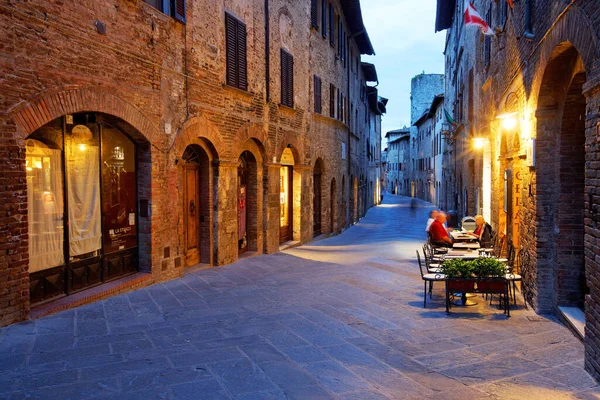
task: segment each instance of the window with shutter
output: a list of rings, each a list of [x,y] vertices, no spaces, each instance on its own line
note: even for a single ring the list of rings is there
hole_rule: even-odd
[[[226,81],[227,85],[243,90],[247,90],[248,83],[247,80],[247,53],[246,44],[247,40],[246,25],[231,15],[227,13],[225,14],[226,36]]]
[[[341,16],[339,15],[336,16],[337,20],[338,42],[338,46],[337,51],[338,49],[338,55],[342,56],[341,55],[342,49],[342,29]]]
[[[321,78],[315,75],[314,78],[314,110],[315,112],[320,114],[322,111],[322,107],[321,86]]]
[[[186,0],[174,0],[174,4],[172,5],[173,11],[173,16],[174,18],[182,23],[186,24]]]
[[[293,56],[286,52],[285,50],[281,49],[281,104],[293,108],[294,104],[293,73]]]
[[[311,0],[311,26],[318,30],[319,28],[318,23],[319,25],[318,10],[318,0]]]
[[[186,23],[186,0],[142,0],[146,3],[160,11],[172,17],[180,22],[184,24]]]
[[[334,23],[335,19],[334,9],[332,3],[329,3],[329,27],[330,45],[333,46],[335,45],[335,27]]]
[[[489,66],[491,57],[491,39],[490,35],[485,35],[484,40],[484,64],[486,68]],[[491,5],[486,14],[486,23],[491,26]]]
[[[330,116],[331,118],[335,118],[335,87],[334,85],[330,83]]]
[[[327,13],[328,9],[326,0],[322,0],[321,5],[321,25],[322,37],[326,39],[327,33]]]

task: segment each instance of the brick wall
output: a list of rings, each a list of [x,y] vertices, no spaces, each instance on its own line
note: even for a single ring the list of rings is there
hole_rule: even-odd
[[[238,258],[237,224],[238,160],[243,151],[251,152],[248,248],[259,253],[279,250],[279,163],[283,150],[290,145],[294,156],[294,240],[312,240],[312,212],[299,212],[312,209],[312,167],[319,156],[323,161],[322,229],[329,234],[332,209],[335,228],[342,231],[349,223],[350,175],[367,175],[368,161],[361,152],[369,135],[365,122],[354,125],[352,135],[346,123],[329,117],[329,82],[344,91],[350,105],[359,110],[359,121],[363,121],[369,107],[361,102],[362,70],[348,59],[345,68],[321,31],[310,28],[310,1],[269,1],[269,82],[266,78],[264,2],[209,0],[188,2],[185,26],[141,1],[109,0],[74,2],[51,2],[36,0],[0,4],[0,68],[4,73],[0,85],[0,260],[1,326],[27,318],[29,311],[27,204],[24,139],[44,124],[70,113],[93,112],[102,114],[136,142],[138,153],[138,200],[148,201],[149,216],[139,218],[140,270],[152,273],[153,282],[180,276],[184,268],[199,261],[213,265],[229,264]],[[201,221],[199,251],[188,251],[185,245],[184,165],[182,158],[187,146],[192,146],[201,154],[200,175]],[[248,91],[242,91],[225,85],[225,11],[244,22],[247,27]],[[283,47],[294,56],[294,108],[280,105],[280,51]],[[314,114],[313,75],[322,77],[322,115]],[[337,12],[348,27],[339,2],[333,2]],[[354,56],[361,53],[352,39],[348,42]],[[342,160],[342,141],[347,147],[348,157]],[[336,180],[335,199],[331,199],[331,183]],[[363,182],[363,195],[373,197]],[[107,29],[103,35],[96,27],[102,25]]]
[[[467,77],[468,71],[474,70],[473,115],[466,115],[458,123],[463,124],[459,139],[452,150],[458,162],[456,175],[464,179],[454,185],[455,192],[463,192],[467,188],[471,196],[474,188],[466,186],[464,178],[469,172],[469,160],[474,159],[477,166],[481,156],[468,145],[471,132],[488,137],[492,148],[492,225],[532,257],[533,266],[524,278],[525,298],[538,312],[554,312],[558,305],[576,305],[585,292],[584,283],[590,288],[586,299],[586,368],[599,377],[598,352],[600,347],[598,281],[598,229],[595,215],[598,166],[597,108],[598,68],[600,55],[595,45],[600,27],[597,2],[584,1],[574,4],[553,0],[535,1],[533,17],[533,36],[526,39],[524,2],[516,3],[505,24],[497,19],[496,8],[504,3],[473,2],[483,16],[492,7],[492,27],[504,32],[492,39],[489,66],[485,65],[484,41],[476,29],[453,26],[449,30],[446,58],[446,76],[457,77],[446,81],[446,98],[460,109],[459,96],[470,92]],[[509,169],[513,175],[512,212],[504,213],[504,173]],[[496,117],[503,113],[517,113],[518,126],[514,129],[506,129]],[[535,167],[531,167],[531,154],[526,149],[534,144],[529,139],[534,137],[536,154]],[[475,167],[475,187],[481,187],[481,168]]]

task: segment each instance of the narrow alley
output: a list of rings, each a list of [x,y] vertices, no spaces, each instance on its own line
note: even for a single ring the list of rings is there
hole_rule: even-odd
[[[228,266],[195,272],[174,280],[43,318],[5,327],[0,332],[0,399],[73,399],[77,398],[140,399],[369,399],[598,398],[600,390],[583,368],[584,345],[558,321],[537,316],[520,302],[509,319],[481,298],[479,306],[446,316],[441,285],[434,292],[432,301],[425,310],[422,304],[422,283],[414,253],[425,239],[423,228],[430,206],[422,201],[415,217],[411,217],[408,198],[387,194],[382,205],[372,208],[362,220],[343,234],[275,254],[246,258]]]

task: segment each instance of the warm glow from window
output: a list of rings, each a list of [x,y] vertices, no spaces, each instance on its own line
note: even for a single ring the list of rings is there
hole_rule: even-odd
[[[83,152],[84,151],[86,150],[86,145],[84,144],[79,144],[78,146],[79,150]]]

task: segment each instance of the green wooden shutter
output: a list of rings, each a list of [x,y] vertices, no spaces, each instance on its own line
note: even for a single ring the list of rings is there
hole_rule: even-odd
[[[227,13],[225,14],[226,30],[226,84],[238,88],[237,59],[237,45],[236,47],[237,39],[237,21],[234,17]]]
[[[311,26],[318,30],[319,26],[318,27],[319,22],[318,13],[318,0],[311,0]]]
[[[247,38],[246,25],[239,20],[236,21],[237,25],[237,79],[237,86],[239,89],[246,90],[248,89],[247,72]]]
[[[177,20],[184,24],[186,23],[186,0],[174,0],[173,3],[173,17]]]

